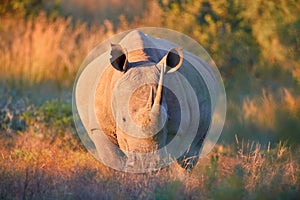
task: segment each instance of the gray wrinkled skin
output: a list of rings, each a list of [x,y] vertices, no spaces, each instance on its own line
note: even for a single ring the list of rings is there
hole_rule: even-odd
[[[214,79],[213,73],[208,65],[198,57],[184,50],[177,49],[175,44],[170,43],[165,40],[156,39],[146,35],[139,31],[132,31],[118,44],[112,44],[110,56],[110,60],[111,66],[104,71],[99,81],[95,91],[95,100],[94,105],[98,123],[99,123],[107,138],[98,136],[96,132],[91,138],[95,144],[99,158],[110,164],[116,162],[119,167],[135,161],[130,158],[130,152],[143,153],[150,153],[162,148],[170,142],[178,132],[179,124],[182,124],[184,134],[189,134],[188,129],[192,124],[199,123],[199,126],[196,135],[188,149],[185,149],[182,156],[177,159],[178,163],[185,169],[192,169],[198,161],[198,157],[211,122],[212,104],[211,94],[209,92],[208,87],[214,87]],[[203,68],[203,73],[199,74],[195,68],[188,62],[189,58],[193,60]],[[194,90],[192,91],[183,84],[182,76],[186,79]],[[161,85],[160,83],[174,86],[176,92]],[[196,108],[199,108],[200,116],[195,116],[191,111]],[[178,97],[180,102],[184,102],[184,113],[181,113]],[[196,94],[197,100],[191,98],[193,92]],[[153,48],[144,48],[149,46]],[[214,92],[214,88],[210,89]]]

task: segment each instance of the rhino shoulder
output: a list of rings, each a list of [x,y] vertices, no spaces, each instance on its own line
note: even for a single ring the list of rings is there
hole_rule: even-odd
[[[102,74],[96,87],[95,94],[94,106],[97,119],[98,122],[100,126],[103,131],[114,144],[119,144],[117,143],[116,130],[116,125],[111,106],[112,98],[112,94],[114,87],[116,83],[119,79],[121,75],[122,74],[115,70],[111,67],[108,67]]]

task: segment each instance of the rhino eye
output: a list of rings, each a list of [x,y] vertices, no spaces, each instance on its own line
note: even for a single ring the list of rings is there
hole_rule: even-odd
[[[123,122],[126,122],[126,118],[124,116],[122,119]]]

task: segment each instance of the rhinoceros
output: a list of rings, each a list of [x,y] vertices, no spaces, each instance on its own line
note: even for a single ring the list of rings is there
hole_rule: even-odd
[[[148,155],[154,152],[164,152],[168,158],[173,156],[184,169],[192,169],[198,161],[203,142],[211,124],[214,101],[211,93],[217,90],[216,81],[213,71],[207,63],[198,57],[175,44],[166,40],[155,38],[145,34],[141,31],[135,30],[126,35],[119,43],[110,45],[110,49],[106,55],[102,57],[101,61],[94,65],[103,69],[94,82],[90,80],[86,81],[84,88],[95,82],[92,91],[92,98],[84,108],[90,110],[89,119],[86,126],[90,137],[96,147],[98,156],[105,164],[117,166],[121,168],[129,164],[130,154]],[[76,104],[87,104],[83,97]],[[97,71],[91,73],[95,78]],[[200,68],[201,74],[194,66]],[[169,144],[170,148],[166,148]]]

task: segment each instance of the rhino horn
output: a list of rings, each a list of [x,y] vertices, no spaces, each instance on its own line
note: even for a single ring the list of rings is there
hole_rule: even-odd
[[[155,99],[153,105],[153,107],[161,105],[162,97],[163,87],[164,71],[164,65],[165,64],[161,65],[160,76],[158,85],[156,94]]]
[[[150,86],[150,92],[146,106],[147,111],[148,110],[151,110],[151,108],[153,104],[153,88],[154,87]]]
[[[182,48],[173,48],[169,50],[169,51],[161,60],[161,61],[156,65],[161,66],[160,72],[160,76],[156,94],[155,99],[153,105],[153,107],[155,107],[159,105],[161,105],[163,92],[163,87],[164,73],[169,73],[173,72],[177,70],[181,67],[183,61],[183,57]]]

